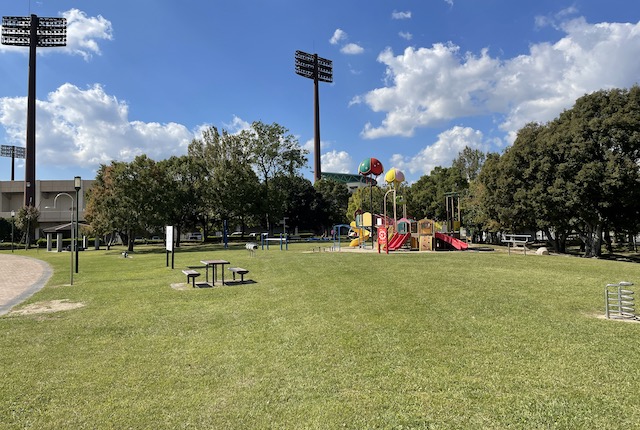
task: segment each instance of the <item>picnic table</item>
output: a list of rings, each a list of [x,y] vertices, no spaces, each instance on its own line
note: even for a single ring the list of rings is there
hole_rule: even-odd
[[[208,275],[209,267],[212,267],[212,280],[211,285],[214,286],[217,280],[217,266],[221,266],[221,281],[224,286],[224,265],[230,264],[229,261],[223,260],[201,260],[201,262],[205,267],[205,280],[208,284]]]
[[[522,248],[524,252],[524,255],[526,255],[527,248],[526,247],[527,243],[531,240],[531,235],[523,234],[505,234],[502,242],[507,244],[509,255],[512,248]]]

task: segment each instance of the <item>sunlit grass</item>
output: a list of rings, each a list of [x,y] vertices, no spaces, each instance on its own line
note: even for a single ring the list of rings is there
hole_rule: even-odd
[[[69,253],[29,253],[52,263],[56,272],[49,285],[27,302],[61,299],[85,303],[85,308],[45,315],[0,317],[0,365],[3,383],[0,389],[0,428],[421,428],[447,429],[562,428],[633,428],[640,420],[637,368],[640,364],[638,324],[603,321],[603,286],[610,282],[640,280],[640,265],[565,257],[522,256],[493,253],[401,253],[392,255],[343,252],[306,253],[312,245],[298,244],[285,251],[259,251],[253,259],[242,245],[228,251],[213,247],[185,248],[176,254],[175,270],[168,269],[162,248],[143,248],[125,260],[118,249],[82,252],[74,286],[68,286]],[[256,283],[203,289],[175,290],[170,284],[186,282],[180,270],[205,258],[224,258],[251,271],[246,277]]]

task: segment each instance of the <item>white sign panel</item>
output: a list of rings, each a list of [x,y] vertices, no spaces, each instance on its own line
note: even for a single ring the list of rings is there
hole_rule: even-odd
[[[166,250],[171,252],[173,251],[174,241],[174,226],[166,226]]]

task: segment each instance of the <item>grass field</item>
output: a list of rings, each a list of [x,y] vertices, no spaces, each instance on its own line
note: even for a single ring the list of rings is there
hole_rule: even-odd
[[[0,429],[340,429],[640,429],[640,324],[604,320],[603,285],[624,280],[640,283],[640,264],[554,256],[513,255],[497,252],[396,253],[392,255],[344,252],[309,253],[310,245],[298,244],[285,251],[258,251],[253,259],[245,249],[223,250],[214,246],[184,248],[176,254],[174,271],[167,267],[163,248],[139,247],[130,259],[121,258],[120,249],[81,252],[79,273],[69,287],[69,253],[19,252],[48,261],[56,272],[46,287],[18,308],[31,303],[59,300],[85,304],[82,308],[57,313],[22,315],[14,313],[0,317]],[[256,283],[212,288],[176,290],[170,284],[186,282],[180,269],[206,258],[222,258],[250,270],[247,277]]]

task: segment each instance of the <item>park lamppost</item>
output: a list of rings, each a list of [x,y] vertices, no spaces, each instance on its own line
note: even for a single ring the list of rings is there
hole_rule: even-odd
[[[306,78],[313,79],[314,83],[314,182],[321,180],[320,127],[319,96],[318,82],[322,82],[333,83],[332,61],[318,56],[317,54],[310,54],[299,50],[295,52],[295,73]]]
[[[61,47],[66,46],[66,32],[67,26],[66,19],[53,17],[41,18],[33,14],[27,17],[3,16],[2,23],[1,43],[5,45],[29,47],[29,63],[27,109],[26,140],[25,185],[24,206],[32,206],[35,201],[35,185],[36,177],[35,170],[36,164],[35,160],[36,144],[36,47]]]
[[[54,199],[54,203],[53,208],[56,208],[57,203],[57,199],[62,195],[69,197],[71,201],[71,206],[70,210],[71,214],[71,223],[70,227],[71,233],[71,247],[70,251],[71,256],[70,265],[70,284],[73,285],[73,268],[74,264],[73,263],[74,257],[73,252],[75,248],[75,242],[74,244],[75,239],[74,234],[75,229],[74,222],[74,199],[70,194],[62,192],[64,193],[58,193]]]
[[[12,223],[11,242],[12,242],[11,247],[11,251],[13,254],[14,250],[14,230],[15,214],[15,210],[12,210],[11,213]]]
[[[81,188],[82,182],[80,176],[74,176],[74,186],[76,193],[76,213],[75,220],[76,218],[75,231],[75,235],[76,239],[75,246],[75,272],[78,273],[78,267],[79,259],[78,255],[79,249],[77,242],[79,238],[79,227],[78,229],[79,221],[79,191]]]

